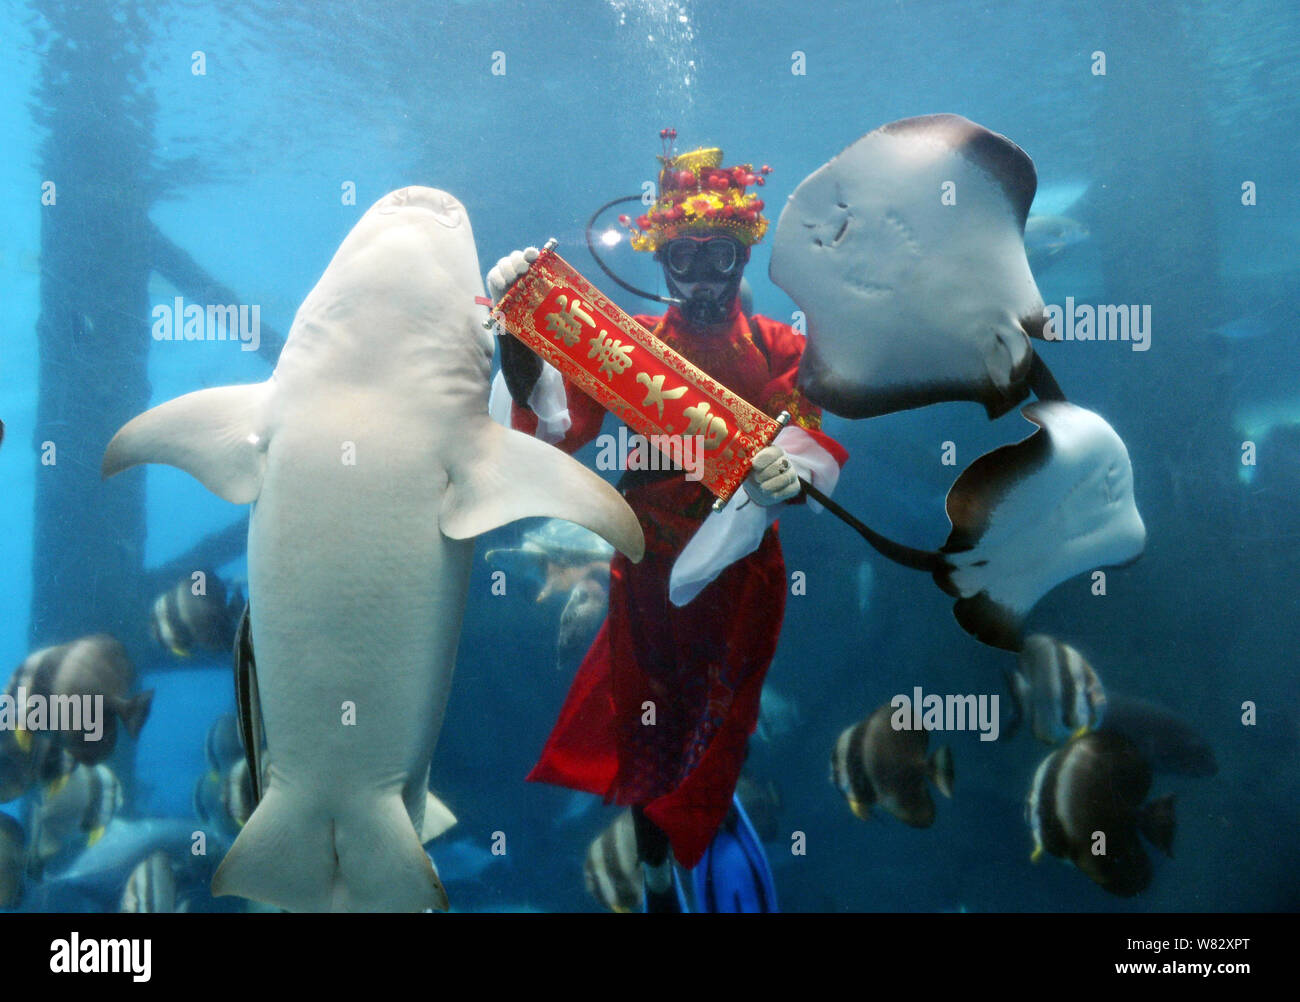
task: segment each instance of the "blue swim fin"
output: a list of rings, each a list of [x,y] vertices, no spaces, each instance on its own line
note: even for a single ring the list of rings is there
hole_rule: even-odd
[[[738,798],[733,795],[733,807],[699,863],[692,871],[696,910],[703,913],[776,913],[778,909],[774,880],[763,846]]]

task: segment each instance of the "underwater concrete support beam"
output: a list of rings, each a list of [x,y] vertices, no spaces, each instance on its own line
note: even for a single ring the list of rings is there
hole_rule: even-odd
[[[147,624],[135,617],[143,575],[146,526],[144,477],[132,477],[107,485],[99,477],[103,450],[117,428],[149,405],[149,208],[157,187],[151,184],[152,98],[137,86],[148,23],[133,14],[115,20],[112,9],[46,5],[41,46],[44,54],[34,97],[37,123],[47,135],[41,147],[41,261],[38,321],[38,393],[32,445],[36,465],[32,567],[33,589],[27,636],[32,647],[67,641],[92,632],[112,632],[133,652],[147,639]]]
[[[214,278],[186,251],[171,240],[152,224],[152,261],[154,269],[186,298],[199,304],[238,303],[242,300],[232,289]],[[285,336],[263,321],[260,325],[260,340],[258,354],[274,365],[277,361],[285,340]]]
[[[149,613],[147,606],[159,594],[200,569],[216,569],[225,564],[240,557],[246,551],[248,535],[248,518],[246,513],[225,528],[210,533],[183,554],[147,571],[147,587],[143,596],[146,603],[145,613]]]

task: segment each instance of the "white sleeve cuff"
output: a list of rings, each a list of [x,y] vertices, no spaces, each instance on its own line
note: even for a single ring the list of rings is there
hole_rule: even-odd
[[[728,566],[753,552],[758,548],[767,529],[776,518],[780,506],[762,507],[752,502],[742,487],[737,490],[726,507],[709,515],[674,563],[670,577],[669,590],[670,601],[677,606],[687,605]]]
[[[750,502],[742,486],[723,510],[711,513],[674,563],[669,584],[670,599],[674,605],[681,606],[689,603],[728,566],[752,553],[758,548],[767,529],[777,518],[781,505],[763,507]],[[827,495],[832,492],[838,480],[840,467],[835,458],[801,427],[788,425],[779,432],[774,441],[786,454],[799,476]],[[820,513],[824,508],[810,498],[806,502],[814,512]]]
[[[840,466],[833,456],[802,428],[795,425],[787,425],[778,433],[773,443],[782,448],[800,477],[828,496],[832,493],[838,481]],[[805,501],[816,514],[824,511],[823,506],[809,498]]]
[[[559,371],[548,363],[543,362],[542,372],[529,396],[528,405],[538,417],[538,426],[535,437],[554,445],[563,438],[572,425],[563,378]]]
[[[488,407],[488,412],[491,419],[502,426],[510,428],[511,423],[512,400],[503,373],[499,369],[491,385]]]

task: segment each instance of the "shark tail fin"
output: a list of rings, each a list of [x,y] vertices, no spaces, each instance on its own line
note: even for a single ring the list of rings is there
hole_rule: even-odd
[[[342,813],[306,809],[306,803],[273,781],[213,877],[213,895],[237,895],[292,911],[421,911],[431,908],[447,910],[447,895],[397,793],[356,800]]]

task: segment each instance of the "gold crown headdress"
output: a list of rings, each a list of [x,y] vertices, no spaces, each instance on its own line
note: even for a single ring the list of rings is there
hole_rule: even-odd
[[[771,168],[764,164],[757,172],[751,164],[722,168],[723,151],[719,148],[701,148],[679,155],[673,153],[672,144],[676,137],[676,129],[664,129],[659,132],[664,145],[658,184],[658,199],[648,212],[633,220],[625,215],[618,217],[631,231],[631,246],[638,251],[655,251],[673,238],[701,231],[719,231],[727,233],[746,246],[756,243],[764,236],[769,221],[760,214],[765,204],[756,194],[746,194],[745,189],[752,185],[762,186]]]

